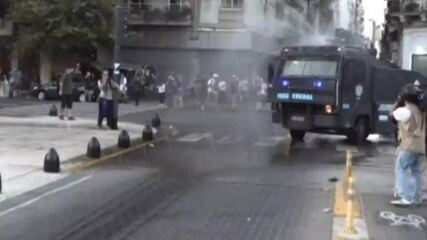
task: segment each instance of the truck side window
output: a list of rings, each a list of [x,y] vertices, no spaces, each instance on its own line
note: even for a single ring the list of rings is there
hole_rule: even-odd
[[[344,78],[343,81],[343,86],[346,88],[354,88],[357,84],[362,83],[364,82],[366,70],[365,64],[363,61],[355,59],[347,59],[349,60],[345,60],[344,64],[343,73]]]

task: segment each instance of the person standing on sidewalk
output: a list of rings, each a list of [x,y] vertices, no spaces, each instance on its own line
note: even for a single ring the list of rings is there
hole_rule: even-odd
[[[217,88],[219,76],[217,73],[214,73],[210,79],[208,80],[207,85],[208,99],[208,103],[212,105],[217,103]]]
[[[165,105],[166,95],[166,85],[164,81],[161,81],[157,86],[159,100],[159,104],[163,106]]]
[[[220,79],[218,83],[218,103],[221,105],[225,105],[227,102],[227,92],[228,88],[227,83],[224,79]]]
[[[424,159],[425,152],[426,122],[426,114],[421,110],[418,95],[419,91],[417,87],[411,84],[409,84],[404,87],[400,96],[403,106],[399,107],[396,104],[396,109],[393,110],[392,114],[394,118],[398,122],[399,136],[398,134],[399,146],[399,151],[396,166],[396,178],[397,192],[400,199],[391,201],[392,205],[407,206],[414,204],[420,204],[422,201],[423,190],[422,189],[422,162]]]
[[[118,89],[118,84],[117,84],[113,81],[112,81],[110,73],[108,69],[104,69],[102,73],[101,79],[98,82],[98,86],[100,90],[100,92],[98,102],[99,106],[98,117],[98,128],[102,128],[103,119],[107,117],[107,125],[111,128],[113,125],[112,121],[113,121],[113,111],[114,104],[113,100],[114,96],[113,89],[114,88]]]
[[[18,69],[14,68],[9,74],[9,98],[13,98],[15,94],[15,92],[18,86],[20,85],[21,81],[21,73]]]
[[[133,85],[132,83],[134,97],[135,101],[135,106],[139,106],[140,98],[144,83],[143,84],[145,72],[144,74],[144,69],[139,69],[141,70],[138,70],[135,77],[134,78]]]
[[[236,109],[237,105],[239,89],[239,79],[237,75],[233,75],[230,85],[231,103],[231,107],[233,110]]]
[[[113,102],[111,118],[109,127],[113,130],[117,130],[118,128],[119,107],[120,95],[120,83],[110,77],[110,81],[109,83],[112,90]],[[109,73],[109,77],[113,75],[113,70],[111,69]],[[120,81],[119,78],[118,81]]]
[[[64,121],[64,113],[67,108],[68,114],[68,120],[75,120],[75,119],[72,114],[73,98],[73,88],[74,90],[73,81],[73,68],[67,68],[63,76],[61,77],[60,82],[59,94],[61,97],[61,110],[59,118]]]
[[[243,78],[240,82],[239,80],[239,91],[240,101],[241,103],[245,103],[246,102],[248,98],[249,84],[248,80],[244,79]]]

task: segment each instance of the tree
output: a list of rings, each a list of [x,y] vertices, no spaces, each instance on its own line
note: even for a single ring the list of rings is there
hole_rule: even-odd
[[[111,40],[110,35],[113,24],[113,0],[20,0],[15,4],[13,12],[14,22],[19,23],[20,35],[20,42],[21,46],[34,48],[40,50],[41,62],[41,79],[48,82],[50,78],[50,57],[57,51],[82,51],[100,46],[107,43]]]

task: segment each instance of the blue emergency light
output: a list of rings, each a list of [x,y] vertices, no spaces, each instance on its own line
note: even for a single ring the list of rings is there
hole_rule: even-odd
[[[314,87],[318,88],[322,88],[323,84],[323,81],[319,80],[315,80],[317,81],[314,81]]]
[[[282,82],[282,86],[287,87],[289,86],[289,80],[283,80]]]

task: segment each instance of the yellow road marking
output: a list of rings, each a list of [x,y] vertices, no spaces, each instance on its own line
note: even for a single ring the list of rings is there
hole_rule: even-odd
[[[83,159],[83,161],[79,164],[75,166],[69,168],[64,171],[72,173],[78,172],[83,170],[106,162],[112,160],[117,157],[128,153],[137,150],[141,148],[146,147],[159,142],[164,141],[168,139],[168,137],[163,137],[153,141],[139,144],[126,149],[120,150],[116,152],[103,156],[102,157],[98,159],[90,158]]]

